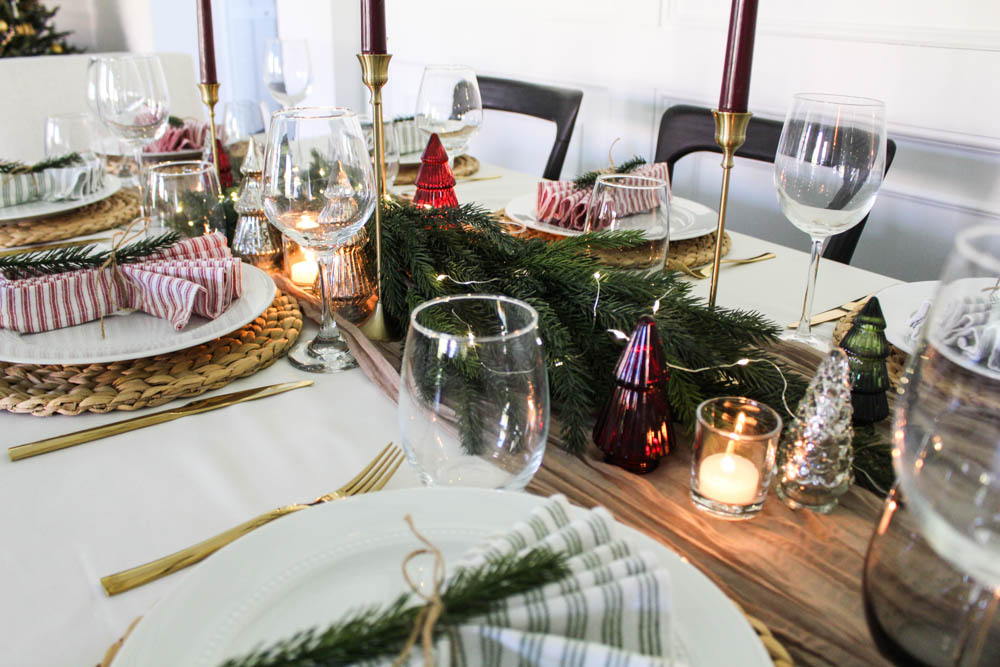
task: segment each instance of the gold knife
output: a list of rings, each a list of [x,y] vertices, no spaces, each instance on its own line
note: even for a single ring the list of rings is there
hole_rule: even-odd
[[[819,313],[813,316],[810,321],[810,326],[814,326],[828,322],[838,320],[847,315],[870,297],[866,296],[857,300],[847,302],[841,305]],[[788,323],[787,327],[791,329],[795,329],[799,326],[799,322]]]
[[[174,420],[183,417],[266,397],[312,385],[313,380],[302,380],[249,389],[193,401],[182,406],[113,423],[8,448],[10,460],[15,461],[78,445],[108,436],[120,434],[141,428]]]

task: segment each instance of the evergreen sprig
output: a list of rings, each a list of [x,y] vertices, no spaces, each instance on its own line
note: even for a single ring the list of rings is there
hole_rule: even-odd
[[[775,342],[780,329],[757,312],[710,307],[691,293],[691,285],[672,272],[643,273],[610,268],[596,259],[594,251],[626,251],[645,242],[639,232],[598,232],[549,242],[506,235],[486,211],[471,204],[451,209],[427,209],[387,204],[382,224],[382,298],[388,325],[400,336],[404,333],[412,308],[434,297],[478,291],[502,294],[526,301],[538,311],[540,335],[544,343],[553,412],[561,424],[562,444],[573,453],[585,450],[594,417],[613,387],[613,370],[623,345],[606,331],[612,328],[629,334],[642,314],[651,314],[655,301],[661,302],[655,316],[668,363],[692,369],[731,364],[742,358],[770,358],[761,348]],[[769,364],[760,363],[702,372],[672,370],[667,389],[676,419],[691,427],[697,405],[708,397],[734,394],[759,399],[783,413],[781,375]],[[793,408],[803,393],[805,382],[787,368],[787,401]],[[480,380],[474,376],[464,376],[472,390]],[[491,281],[480,286],[458,284],[470,281]],[[597,294],[596,273],[600,275],[600,299]]]
[[[0,258],[0,273],[9,280],[14,280],[83,269],[99,268],[105,264],[114,251],[117,263],[122,264],[137,262],[177,242],[181,238],[178,234],[172,232],[155,237],[139,240],[116,250],[99,250],[96,244],[86,246],[68,247],[12,255]]]
[[[892,463],[891,444],[884,439],[873,426],[857,426],[855,430],[855,435],[852,443],[854,476],[856,483],[881,497],[885,496],[895,483],[896,477]]]
[[[401,650],[415,623],[422,606],[410,593],[404,593],[388,605],[369,607],[350,613],[343,619],[322,630],[310,629],[245,656],[227,661],[223,667],[296,667],[349,664],[393,654]],[[569,576],[565,555],[538,547],[521,556],[512,555],[476,568],[460,570],[449,579],[441,594],[444,610],[435,627],[435,636],[441,635],[449,626],[455,626],[491,611],[498,602],[508,597],[526,593]]]
[[[0,174],[33,173],[37,173],[52,168],[62,168],[84,163],[79,153],[73,152],[65,155],[48,158],[28,166],[24,162],[0,160]]]
[[[640,166],[646,164],[646,160],[638,155],[610,170],[607,169],[590,171],[583,174],[573,181],[576,189],[583,189],[593,187],[596,183],[599,176],[608,173],[615,173],[619,174],[630,173]]]

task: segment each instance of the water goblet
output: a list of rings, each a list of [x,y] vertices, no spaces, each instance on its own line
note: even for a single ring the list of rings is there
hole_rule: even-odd
[[[425,68],[419,89],[415,112],[415,123],[424,135],[425,144],[433,132],[437,134],[449,157],[449,164],[454,167],[454,158],[463,153],[474,135],[479,131],[483,121],[482,101],[475,72],[470,67],[450,65],[432,65]]]
[[[338,108],[317,107],[287,109],[274,113],[268,131],[263,173],[263,206],[269,221],[292,240],[315,253],[320,269],[322,320],[320,330],[313,340],[296,346],[289,355],[290,362],[298,368],[312,372],[331,372],[352,368],[357,365],[330,314],[330,273],[338,249],[357,233],[373,213],[377,200],[374,184],[374,172],[357,116],[352,111]]]
[[[263,75],[263,80],[272,98],[284,108],[290,108],[301,102],[310,92],[312,82],[311,73],[311,64],[308,43],[304,40],[290,40],[272,39],[268,44]]]
[[[95,156],[100,133],[98,119],[88,112],[81,112],[49,116],[46,120],[45,129],[45,157],[50,158],[73,153],[77,153],[84,157]]]
[[[774,165],[774,182],[781,211],[790,222],[811,237],[811,250],[806,289],[800,322],[796,330],[782,335],[783,339],[802,342],[825,351],[830,345],[812,334],[810,325],[816,279],[823,248],[827,239],[858,224],[871,210],[883,179],[886,155],[886,124],[884,103],[875,99],[823,94],[797,94],[794,98],[782,129]]]
[[[540,466],[549,427],[549,390],[537,312],[525,302],[504,296],[481,294],[469,294],[435,298],[416,307],[411,314],[401,372],[398,415],[405,453],[426,486],[474,486],[513,490],[522,490]]]
[[[583,230],[587,232],[604,231],[639,231],[643,237],[643,243],[627,250],[609,252],[594,248],[595,253],[604,263],[621,268],[657,271],[663,268],[669,249],[669,189],[666,181],[658,178],[625,174],[605,174],[598,177],[590,198],[586,204],[586,216]]]
[[[184,237],[195,237],[215,231],[225,232],[225,215],[220,187],[213,164],[205,161],[180,161],[163,163],[149,167],[147,171],[148,195],[147,203],[150,220],[146,233],[147,239],[172,231]]]
[[[391,121],[383,121],[383,135],[385,166],[385,182],[387,190],[392,186],[398,174],[400,166],[400,160],[399,141],[395,123]],[[374,124],[370,117],[362,117],[360,120],[363,131],[365,135],[366,143],[374,165],[376,157],[374,141]]]

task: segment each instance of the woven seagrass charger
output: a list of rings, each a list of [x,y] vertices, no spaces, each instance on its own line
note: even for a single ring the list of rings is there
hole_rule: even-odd
[[[455,158],[455,163],[452,170],[456,179],[464,178],[474,174],[480,169],[480,162],[474,157],[467,155],[461,155]],[[415,183],[416,176],[420,165],[419,163],[401,163],[398,174],[394,182],[395,186],[411,185]]]
[[[139,213],[139,196],[135,190],[121,190],[116,193],[98,202],[64,213],[0,225],[0,247],[11,247],[64,240],[107,230],[124,224],[135,218]]]
[[[238,330],[207,343],[169,354],[118,362],[75,366],[19,364],[0,361],[0,410],[37,416],[74,415],[86,412],[105,413],[117,410],[127,411],[156,406],[178,399],[196,396],[257,372],[271,365],[296,342],[302,327],[302,314],[296,299],[279,293],[265,312],[255,320]]]

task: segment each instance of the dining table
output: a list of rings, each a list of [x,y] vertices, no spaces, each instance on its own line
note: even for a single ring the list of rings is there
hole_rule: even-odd
[[[174,552],[277,506],[310,500],[336,488],[355,475],[389,442],[401,442],[393,397],[361,369],[329,374],[310,374],[283,361],[204,396],[297,380],[314,380],[313,386],[105,438],[23,461],[0,461],[0,624],[6,637],[0,644],[0,665],[97,665],[107,648],[200,565],[110,598],[101,587],[101,577]],[[855,485],[828,515],[788,509],[772,491],[760,516],[745,522],[720,521],[697,510],[690,500],[690,433],[679,427],[677,441],[655,472],[639,476],[606,463],[594,446],[581,456],[571,456],[550,440],[541,467],[525,492],[546,495],[562,492],[573,503],[587,507],[604,505],[618,520],[649,535],[702,571],[749,615],[761,620],[799,665],[885,665],[868,632],[863,611],[861,580],[865,550],[878,518],[883,499]],[[775,259],[720,269],[719,306],[755,310],[783,326],[799,319],[808,253],[732,231],[732,259],[773,252]],[[484,163],[473,177],[457,181],[458,201],[500,211],[515,197],[535,191],[539,177]],[[163,408],[148,408],[137,412],[38,417],[4,413],[0,425],[8,447],[112,422]],[[817,312],[878,292],[898,279],[823,259],[815,299]],[[822,357],[816,350],[781,342],[782,357],[803,373],[810,374]],[[418,475],[404,462],[385,489],[420,487]],[[687,278],[698,297],[708,297],[709,281]],[[815,328],[829,339],[833,322]]]

